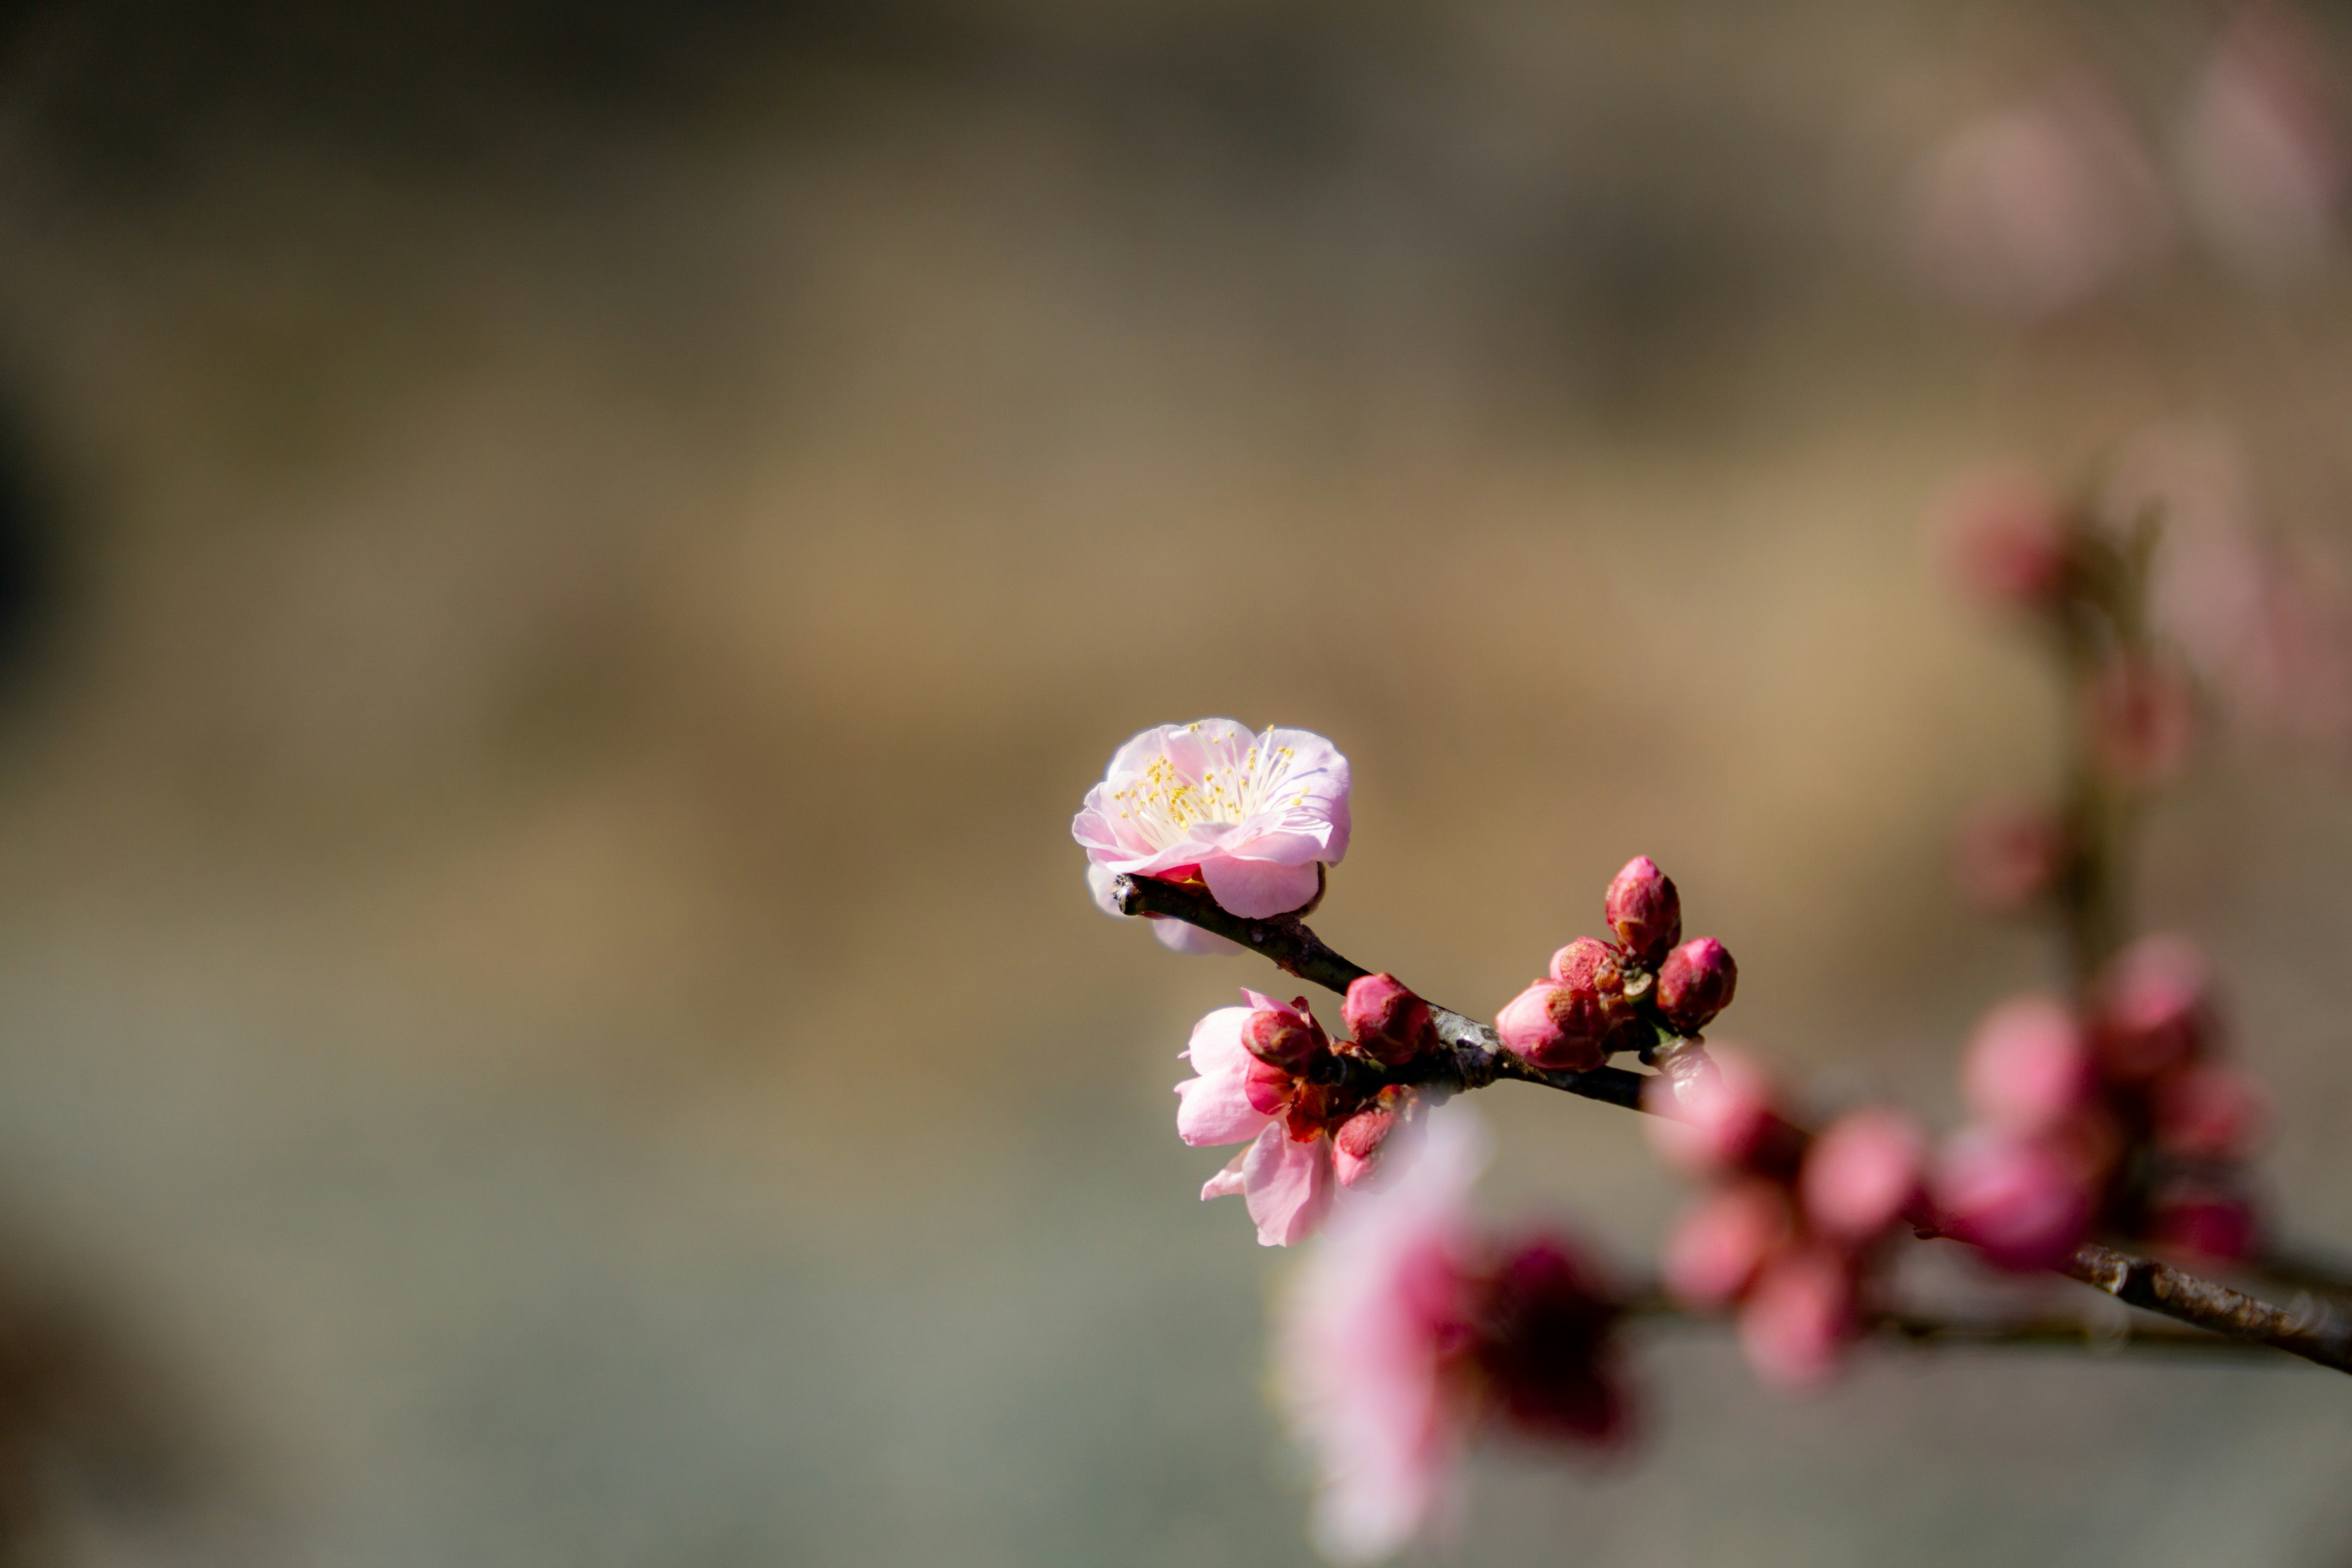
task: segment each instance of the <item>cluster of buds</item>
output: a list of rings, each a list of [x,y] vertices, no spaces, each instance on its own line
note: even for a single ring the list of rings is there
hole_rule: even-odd
[[[1277,1383],[1295,1425],[1318,1452],[1326,1473],[1317,1529],[1326,1551],[1340,1560],[1368,1560],[1393,1551],[1442,1518],[1463,1452],[1485,1431],[1581,1447],[1605,1447],[1627,1436],[1633,1410],[1620,1374],[1616,1334],[1623,1300],[1588,1255],[1565,1235],[1546,1229],[1497,1236],[1476,1224],[1466,1200],[1481,1158],[1475,1123],[1453,1111],[1431,1128],[1428,1147],[1411,1169],[1345,1212],[1309,1255],[1285,1305],[1277,1343]]]
[[[1328,1212],[1338,1187],[1354,1186],[1370,1175],[1426,1109],[1423,1095],[1388,1076],[1439,1045],[1427,1004],[1387,973],[1360,977],[1348,991],[1341,1014],[1352,1037],[1330,1039],[1302,997],[1289,1004],[1244,989],[1246,1006],[1219,1009],[1196,1025],[1187,1053],[1197,1076],[1177,1086],[1179,1134],[1191,1145],[1250,1143],[1202,1188],[1203,1199],[1241,1193],[1265,1245],[1290,1245],[1312,1232]]]
[[[1663,1283],[1679,1304],[1700,1311],[1738,1308],[1741,1346],[1758,1376],[1777,1386],[1800,1390],[1826,1381],[1865,1325],[1884,1244],[1919,1203],[1926,1142],[1915,1124],[1896,1110],[1873,1107],[1850,1112],[1809,1142],[1775,1112],[1770,1087],[1761,1070],[1740,1053],[1723,1051],[1703,1065],[1682,1061],[1654,1082],[1653,1137],[1666,1158],[1706,1178],[1709,1185],[1677,1224],[1662,1257]]]
[[[2242,1167],[2265,1131],[2268,1108],[2251,1078],[2216,1059],[2220,1033],[2205,965],[2197,949],[2179,937],[2145,938],[2116,956],[2093,989],[2081,1016],[2051,997],[2016,997],[1989,1013],[1971,1039],[1963,1069],[1963,1089],[1974,1119],[1939,1162],[1934,1194],[1944,1225],[2003,1266],[2023,1269],[2059,1264],[2095,1226],[2210,1259],[2241,1259],[2253,1250],[2256,1225]]]
[[[1733,999],[1738,968],[1722,943],[1710,936],[1683,942],[1679,894],[1673,883],[1647,856],[1628,862],[1606,889],[1603,913],[1617,942],[1581,936],[1556,952],[1546,977],[1533,982],[1496,1016],[1496,1030],[1506,1047],[1531,1065],[1545,1069],[1585,1070],[1600,1066],[1611,1053],[1631,1050],[1647,1056],[1660,1039],[1694,1037]]]

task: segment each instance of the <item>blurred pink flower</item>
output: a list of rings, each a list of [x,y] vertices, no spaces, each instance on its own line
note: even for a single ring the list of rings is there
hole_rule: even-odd
[[[1970,1110],[1984,1121],[2022,1134],[2047,1131],[2091,1105],[2098,1089],[2089,1047],[2072,1011],[2053,997],[2028,994],[1999,1005],[1979,1022],[1969,1043],[1962,1068],[1962,1091]]]
[[[2003,465],[1978,468],[1956,479],[1939,503],[1938,546],[1953,579],[1968,595],[1996,609],[2019,610],[2049,606],[2067,586],[2073,548],[2065,506],[2038,473],[2023,466]]]
[[[2064,864],[2066,847],[2063,834],[2051,812],[2037,805],[2011,801],[1981,803],[1966,815],[1954,839],[1954,876],[1966,900],[1989,915],[2016,913],[2052,890]]]
[[[2164,1152],[2185,1159],[2221,1163],[2242,1160],[2254,1151],[2267,1130],[2270,1113],[2269,1100],[2259,1082],[2240,1069],[2215,1064],[2196,1064],[2166,1075],[2157,1083],[2153,1098],[2154,1134]]]
[[[2083,305],[2125,274],[2158,258],[2168,247],[2174,226],[2169,200],[2138,136],[2109,92],[2095,81],[2076,79],[1987,114],[1965,125],[1928,156],[1916,175],[1912,194],[1912,251],[1924,278],[1956,302],[1998,316],[2033,321]]]
[[[1432,1120],[1427,1145],[1409,1172],[1345,1210],[1307,1258],[1281,1307],[1276,1327],[1276,1388],[1294,1428],[1316,1454],[1323,1476],[1314,1520],[1318,1542],[1328,1555],[1343,1562],[1367,1562],[1390,1554],[1438,1522],[1451,1501],[1455,1467],[1469,1437],[1473,1406],[1455,1372],[1470,1339],[1475,1241],[1468,1208],[1469,1193],[1486,1160],[1486,1142],[1475,1120],[1459,1111]]]
[[[1816,1138],[1804,1157],[1798,1184],[1805,1217],[1811,1230],[1847,1248],[1860,1248],[1876,1238],[1910,1208],[1921,1186],[1926,1140],[1916,1123],[1907,1116],[1885,1107],[1869,1107],[1841,1117]]]
[[[1186,1143],[1197,1146],[1248,1142],[1248,1146],[1202,1187],[1202,1200],[1241,1194],[1264,1246],[1291,1246],[1313,1232],[1329,1213],[1338,1185],[1329,1131],[1316,1121],[1288,1115],[1298,1079],[1250,1054],[1244,1038],[1254,1013],[1269,1012],[1297,1017],[1297,1010],[1271,997],[1244,989],[1250,1005],[1215,1010],[1201,1019],[1192,1032],[1186,1053],[1197,1076],[1179,1085],[1178,1131]]]
[[[1786,1250],[1769,1262],[1743,1303],[1738,1319],[1738,1338],[1750,1365],[1761,1381],[1786,1391],[1801,1392],[1817,1387],[1833,1376],[1857,1328],[1854,1280],[1849,1258],[1829,1247],[1809,1247]]]
[[[1662,1281],[1681,1304],[1701,1310],[1724,1306],[1745,1293],[1769,1258],[1794,1237],[1794,1221],[1781,1187],[1762,1180],[1743,1180],[1722,1184],[1702,1194],[1685,1213],[1669,1237],[1661,1258]]]
[[[2258,1225],[2252,1206],[2235,1194],[2197,1182],[2173,1183],[2158,1194],[2150,1207],[2149,1226],[2151,1237],[2162,1247],[2188,1254],[2200,1261],[2236,1262],[2252,1256],[2258,1237]]]
[[[1231,720],[1211,719],[1186,725],[1163,725],[1137,735],[1116,752],[1104,780],[1090,790],[1071,830],[1089,857],[1089,889],[1108,913],[1109,879],[1121,873],[1173,878],[1199,877],[1220,907],[1243,919],[1265,918],[1301,909],[1316,898],[1322,867],[1340,863],[1349,844],[1350,773],[1347,760],[1328,740],[1308,731],[1272,728],[1258,735]],[[1155,921],[1160,940],[1183,951],[1233,951],[1232,942],[1202,943],[1183,921]]]
[[[1409,1172],[1341,1210],[1306,1260],[1279,1312],[1276,1338],[1277,1390],[1294,1428],[1315,1452],[1322,1475],[1315,1521],[1318,1545],[1334,1559],[1360,1563],[1390,1554],[1443,1525],[1454,1501],[1459,1459],[1480,1429],[1491,1422],[1538,1438],[1604,1446],[1623,1436],[1631,1412],[1617,1375],[1612,1333],[1622,1309],[1587,1258],[1559,1236],[1536,1235],[1499,1244],[1477,1232],[1468,1213],[1468,1193],[1485,1159],[1485,1137],[1465,1111],[1432,1120],[1427,1145]]]
[[[2215,1027],[2210,975],[2201,950],[2187,939],[2168,934],[2140,938],[2112,959],[2096,984],[2092,1006],[2092,1038],[2101,1068],[2112,1081],[2126,1084],[2145,1082],[2202,1054]]]
[[[2272,279],[2306,270],[2324,258],[2335,238],[2336,213],[2347,184],[2347,163],[2345,130],[2318,64],[2329,58],[2326,44],[2286,5],[2243,5],[2222,29],[2194,91],[2180,132],[2179,158],[2189,205],[2204,234],[2224,258],[2256,278]]]
[[[2095,1202],[2092,1185],[2080,1163],[2051,1142],[1999,1130],[1979,1128],[1962,1132],[1947,1149],[1932,1179],[1934,1202],[1952,1235],[1977,1247],[1995,1266],[2021,1272],[2052,1267],[2064,1261],[2087,1233]]]
[[[1645,1107],[1655,1113],[1643,1122],[1654,1148],[1671,1165],[1697,1174],[1736,1169],[1763,1141],[1774,1119],[1771,1084],[1759,1063],[1738,1047],[1715,1045],[1702,1056],[1677,1061],[1675,1070],[1659,1074],[1645,1087]]]

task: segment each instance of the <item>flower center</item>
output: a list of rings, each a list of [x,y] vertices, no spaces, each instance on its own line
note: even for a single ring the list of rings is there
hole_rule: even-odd
[[[1277,803],[1296,807],[1307,801],[1304,790],[1286,802],[1282,800],[1294,768],[1295,752],[1288,746],[1266,748],[1254,742],[1236,756],[1233,747],[1245,737],[1241,731],[1224,734],[1213,754],[1224,758],[1221,765],[1206,767],[1196,779],[1181,771],[1164,754],[1153,759],[1139,777],[1112,795],[1122,820],[1131,821],[1153,847],[1161,850],[1181,842],[1201,826],[1241,824]]]

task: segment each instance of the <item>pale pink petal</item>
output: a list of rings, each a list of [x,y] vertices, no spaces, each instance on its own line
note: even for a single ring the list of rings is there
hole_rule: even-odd
[[[1202,874],[1213,897],[1223,909],[1242,919],[1261,919],[1298,910],[1313,899],[1319,882],[1316,864],[1284,865],[1269,861],[1217,857],[1202,862]]]
[[[1117,917],[1122,916],[1123,912],[1113,900],[1112,886],[1118,874],[1104,865],[1090,862],[1086,873],[1090,894],[1099,909],[1108,914]]]
[[[1200,1196],[1204,1203],[1223,1196],[1240,1194],[1245,1191],[1243,1169],[1249,1152],[1245,1149],[1237,1153],[1203,1184]]]
[[[1191,1146],[1226,1144],[1249,1140],[1267,1126],[1270,1117],[1252,1107],[1246,1096],[1246,1079],[1238,1074],[1193,1078],[1175,1086],[1181,1100],[1176,1122],[1181,1138]]]
[[[1244,986],[1242,993],[1251,1010],[1277,1012],[1303,1019],[1306,1016],[1291,1003]]]
[[[1176,952],[1197,956],[1221,956],[1244,952],[1249,950],[1222,936],[1173,918],[1152,918],[1150,922],[1154,935],[1162,945]]]
[[[1244,1169],[1249,1213],[1257,1225],[1261,1246],[1291,1246],[1309,1236],[1328,1214],[1337,1189],[1328,1139],[1319,1136],[1306,1143],[1290,1139],[1285,1127],[1278,1123],[1266,1129],[1251,1147]]]
[[[1182,1056],[1192,1063],[1194,1072],[1206,1076],[1231,1074],[1237,1078],[1245,1072],[1252,1058],[1243,1042],[1243,1034],[1254,1006],[1218,1008],[1202,1016],[1194,1026]]]

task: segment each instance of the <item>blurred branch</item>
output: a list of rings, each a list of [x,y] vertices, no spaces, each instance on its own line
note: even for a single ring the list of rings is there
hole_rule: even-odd
[[[2198,1329],[2152,1324],[2134,1313],[2109,1324],[2061,1314],[2023,1317],[1950,1317],[1911,1311],[1889,1311],[1870,1316],[1865,1327],[1873,1334],[1920,1348],[2049,1348],[2088,1351],[2095,1353],[2144,1352],[2187,1356],[2268,1357],[2273,1347],[2260,1342],[2233,1338]],[[1628,1319],[1698,1327],[1723,1326],[1733,1321],[1728,1314],[1689,1312],[1654,1289],[1639,1294],[1624,1306]]]
[[[2352,1321],[2308,1294],[2288,1310],[2159,1262],[2087,1242],[2058,1271],[2127,1303],[2230,1338],[2266,1346],[2343,1372],[2352,1373]],[[1637,1110],[1647,1075],[1608,1067],[1580,1072],[1538,1070],[1505,1049],[1493,1030],[1475,1020],[1431,1003],[1432,1016],[1445,1048],[1389,1071],[1351,1060],[1349,1069],[1379,1074],[1385,1082],[1428,1086],[1452,1091],[1476,1089],[1506,1078],[1532,1083]],[[1112,899],[1124,915],[1180,919],[1257,952],[1297,978],[1343,994],[1352,981],[1371,973],[1338,953],[1294,915],[1244,921],[1221,909],[1204,889],[1123,875],[1114,880]],[[1931,1225],[1922,1225],[1922,1237],[1940,1235]]]

